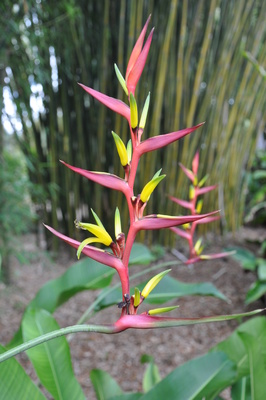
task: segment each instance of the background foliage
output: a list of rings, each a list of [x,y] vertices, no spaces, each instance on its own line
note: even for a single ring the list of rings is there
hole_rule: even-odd
[[[210,173],[209,184],[219,183],[219,191],[208,196],[203,211],[218,208],[223,210],[222,227],[235,230],[242,221],[244,181],[242,177],[252,162],[258,133],[262,130],[262,110],[265,103],[265,90],[262,77],[243,54],[243,50],[248,51],[262,66],[265,58],[262,45],[265,32],[265,2],[261,0],[235,1],[208,0],[190,1],[166,0],[162,2],[147,1],[105,0],[96,2],[81,0],[62,0],[56,3],[45,0],[22,0],[15,2],[4,0],[0,4],[1,47],[1,80],[6,98],[11,98],[16,106],[16,114],[21,126],[5,110],[3,119],[12,126],[17,141],[27,159],[28,170],[31,181],[43,187],[44,195],[41,201],[42,219],[57,229],[59,224],[68,235],[73,236],[74,218],[87,219],[91,205],[99,204],[96,211],[100,218],[112,215],[117,204],[121,210],[124,222],[127,216],[122,197],[81,178],[59,164],[59,159],[82,168],[119,173],[119,162],[111,134],[111,127],[127,142],[129,134],[126,122],[89,97],[76,83],[81,82],[114,97],[123,98],[122,89],[118,86],[113,67],[115,61],[123,73],[135,40],[148,15],[152,12],[152,23],[156,28],[147,65],[142,78],[142,87],[151,88],[151,106],[145,134],[149,136],[174,131],[206,120],[205,126],[198,132],[177,143],[165,151],[143,157],[144,174],[138,177],[137,185],[139,192],[161,166],[169,174],[149,203],[150,210],[159,212],[163,204],[168,213],[179,213],[178,208],[165,198],[165,193],[180,197],[187,195],[187,182],[178,167],[178,161],[189,166],[196,149],[200,148],[202,176],[206,171]],[[164,244],[171,244],[175,239],[171,232],[163,233]],[[138,104],[143,104],[148,93],[136,92]],[[40,200],[32,190],[32,200],[40,204]],[[41,106],[37,111],[36,102]]]

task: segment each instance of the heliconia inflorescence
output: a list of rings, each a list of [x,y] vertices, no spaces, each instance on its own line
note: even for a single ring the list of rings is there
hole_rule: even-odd
[[[207,186],[203,187],[208,177],[206,174],[200,181],[198,178],[199,156],[199,151],[197,151],[192,162],[192,170],[185,167],[180,163],[180,167],[188,178],[190,179],[191,183],[189,190],[189,201],[183,200],[172,196],[168,196],[172,201],[189,210],[190,210],[191,215],[197,216],[201,213],[203,204],[203,199],[198,197],[217,188],[217,185]],[[221,216],[213,215],[200,220],[196,220],[190,223],[184,224],[182,229],[175,227],[170,228],[174,233],[187,240],[189,247],[189,257],[185,264],[192,264],[204,260],[221,258],[232,254],[232,252],[228,252],[216,253],[208,255],[202,254],[204,247],[202,244],[202,240],[200,237],[194,244],[194,235],[198,224],[204,224],[219,220]]]
[[[135,287],[134,294],[130,294],[128,263],[132,247],[138,231],[171,228],[178,232],[176,227],[180,225],[191,227],[198,223],[217,219],[216,212],[201,215],[199,203],[196,205],[197,196],[211,190],[215,187],[203,188],[204,180],[198,183],[197,176],[199,157],[198,152],[194,159],[191,171],[182,166],[183,170],[192,182],[191,197],[189,202],[176,199],[172,200],[191,210],[191,215],[183,216],[175,216],[159,214],[153,214],[143,215],[148,201],[153,192],[166,176],[160,168],[143,188],[140,194],[134,194],[134,185],[138,166],[141,156],[146,153],[162,148],[180,139],[193,132],[203,124],[142,140],[148,114],[150,102],[150,93],[148,93],[143,108],[139,109],[135,95],[135,90],[148,56],[154,29],[152,29],[145,43],[144,41],[150,18],[149,16],[128,61],[125,78],[115,63],[115,73],[128,99],[128,104],[118,99],[113,98],[84,85],[79,84],[86,92],[113,111],[123,116],[128,121],[130,136],[128,143],[124,143],[117,132],[111,131],[120,161],[125,173],[123,178],[105,172],[89,171],[61,162],[67,167],[90,180],[108,188],[122,192],[125,196],[129,212],[129,228],[127,233],[123,232],[119,209],[115,210],[115,234],[114,239],[107,231],[95,212],[91,210],[95,223],[75,221],[76,227],[92,234],[81,243],[62,234],[50,227],[46,227],[54,234],[76,249],[78,258],[82,253],[91,258],[113,268],[118,272],[121,283],[122,299],[118,306],[121,310],[120,324],[124,323],[126,327],[134,326],[145,327],[158,324],[158,321],[165,321],[164,317],[154,317],[154,314],[161,314],[174,309],[178,306],[167,307],[151,310],[142,314],[142,318],[136,319],[131,323],[121,318],[125,316],[136,316],[139,307],[145,299],[160,281],[170,270],[163,271],[150,279],[142,291]],[[198,257],[202,246],[198,242],[191,251],[191,255]],[[110,252],[91,246],[92,243],[101,243],[112,251]],[[180,231],[182,236],[189,240],[191,234],[188,228]]]

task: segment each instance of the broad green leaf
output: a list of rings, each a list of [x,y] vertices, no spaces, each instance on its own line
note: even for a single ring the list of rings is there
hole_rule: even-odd
[[[17,361],[14,357],[4,362],[0,363],[0,400],[30,400],[45,400],[46,398],[32,381],[23,368]],[[7,350],[2,346],[0,344],[0,353],[3,353]]]
[[[112,398],[123,394],[122,390],[116,381],[106,372],[102,370],[98,369],[93,369],[90,373],[90,378],[93,385],[97,400],[108,400]]]
[[[222,390],[232,384],[236,375],[236,365],[222,352],[216,352],[214,353],[210,353],[190,361],[180,366],[173,371],[162,380],[152,389],[141,397],[141,400],[167,399],[184,400],[198,400],[211,395]]]
[[[140,264],[142,265],[146,265],[154,261],[158,258],[154,253],[150,251],[150,249],[146,246],[140,243],[134,243],[133,247],[132,248],[129,261],[129,265],[136,265]]]
[[[252,400],[251,395],[250,377],[244,377],[238,381],[232,386],[231,393],[232,400],[240,400],[238,399],[245,400]]]
[[[181,282],[169,276],[165,276],[158,285],[144,301],[150,304],[160,304],[173,299],[179,297],[194,295],[213,296],[226,301],[226,298],[213,284],[208,282],[198,283],[187,283]],[[142,284],[137,286],[142,290]]]
[[[123,395],[119,396],[111,397],[110,400],[138,400],[142,397],[142,393],[136,392],[132,393],[124,393]]]
[[[147,392],[153,388],[157,383],[159,383],[161,379],[158,367],[154,362],[154,361],[153,357],[147,355],[143,355],[141,358],[141,363],[148,363],[147,367],[144,373],[142,382],[143,392]]]
[[[38,292],[33,300],[28,306],[35,308],[41,308],[53,313],[55,309],[77,293],[86,290],[94,290],[106,287],[111,283],[112,278],[115,273],[115,270],[89,258],[85,258],[71,266],[65,273],[58,278],[47,282]]]
[[[248,304],[249,304],[261,298],[266,292],[266,282],[264,282],[256,281],[251,287],[247,293],[246,296],[245,303]]]
[[[246,269],[254,271],[256,268],[257,264],[257,260],[253,253],[248,250],[236,246],[234,247],[228,247],[224,250],[227,251],[236,251],[234,252],[236,253],[231,256],[232,257],[240,263],[244,269]]]
[[[67,400],[71,398],[78,400],[85,400],[84,394],[78,382],[75,377],[72,366],[69,346],[65,337],[62,336],[35,347],[27,351],[27,353],[43,386],[51,393],[54,399]],[[49,332],[60,329],[57,323],[50,313],[44,310],[32,309],[28,309],[23,318],[22,324],[23,340],[27,341]]]
[[[184,283],[177,280],[169,276],[165,276],[156,287],[149,296],[145,299],[145,303],[152,304],[162,304],[173,299],[181,297],[194,295],[213,296],[221,299],[226,301],[226,297],[211,283],[206,282],[202,283]],[[117,288],[111,292],[98,303],[96,309],[97,311],[103,308],[111,306],[118,303],[121,299],[121,289]],[[148,281],[138,284],[138,288],[142,290]],[[134,294],[132,290],[132,295]]]
[[[257,342],[258,348],[260,348],[260,354],[263,361],[266,366],[266,321],[265,317],[255,317],[240,325],[238,328],[230,337],[213,348],[212,351],[222,351],[227,354],[230,359],[237,364],[238,379],[249,375],[249,365],[248,354],[245,346],[240,334],[241,333],[245,332],[251,335],[255,338]]]
[[[260,258],[257,259],[258,263],[258,277],[260,281],[266,281],[266,259]]]
[[[88,258],[84,258],[71,266],[66,272],[56,279],[51,280],[44,284],[33,299],[28,305],[27,308],[38,308],[46,310],[52,313],[61,305],[74,295],[85,290],[94,290],[106,287],[111,283],[112,278],[115,273],[115,270]],[[22,337],[21,326],[8,346],[10,348],[15,346],[22,342]]]
[[[263,347],[262,349],[263,342],[258,341],[257,335],[251,334],[247,332],[239,330],[239,335],[243,341],[247,351],[248,357],[249,370],[251,387],[251,400],[264,400],[266,392],[266,366],[265,361],[262,356]]]

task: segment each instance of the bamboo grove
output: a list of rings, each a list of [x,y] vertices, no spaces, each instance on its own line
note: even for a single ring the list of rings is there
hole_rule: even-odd
[[[17,141],[26,157],[30,178],[36,185],[36,192],[32,193],[32,199],[41,210],[41,219],[56,229],[61,225],[67,235],[74,237],[74,218],[87,220],[91,204],[98,205],[96,213],[109,224],[108,204],[120,206],[122,221],[128,220],[123,197],[75,176],[60,165],[59,159],[83,169],[105,171],[110,164],[109,172],[122,173],[111,133],[112,126],[126,143],[129,136],[126,122],[88,96],[76,83],[81,82],[113,97],[124,99],[122,89],[118,87],[113,65],[114,60],[123,74],[136,37],[148,15],[152,13],[152,24],[161,28],[154,32],[153,44],[142,80],[142,87],[152,88],[152,99],[146,131],[151,136],[184,128],[206,121],[200,131],[178,142],[163,153],[146,155],[141,162],[144,174],[137,177],[138,191],[151,179],[159,164],[169,174],[150,200],[149,207],[158,212],[164,203],[170,215],[182,211],[167,198],[167,194],[186,198],[189,186],[180,170],[178,163],[190,166],[195,150],[200,149],[201,165],[200,174],[210,173],[208,183],[219,183],[219,189],[205,200],[203,212],[218,208],[223,210],[220,227],[235,231],[242,222],[245,187],[244,172],[250,168],[256,145],[257,136],[261,132],[265,102],[265,82],[254,66],[242,54],[247,50],[262,66],[265,62],[264,44],[266,3],[262,0],[183,0],[148,1],[104,0],[97,1],[77,0],[59,1],[31,0],[17,1],[17,7],[6,0],[2,2],[0,22],[2,31],[1,57],[5,72],[1,82],[16,104],[16,111],[23,128],[21,132],[17,131],[11,117],[5,116],[13,126]],[[171,232],[165,232],[161,241],[168,245],[174,243],[175,237]],[[39,112],[31,107],[34,99],[41,98],[42,108]],[[147,93],[135,93],[139,104],[144,104]],[[45,190],[38,196],[38,186]]]

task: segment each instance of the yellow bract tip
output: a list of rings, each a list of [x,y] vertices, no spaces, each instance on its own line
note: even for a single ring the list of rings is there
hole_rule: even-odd
[[[138,113],[137,104],[135,98],[131,92],[130,94],[130,120],[132,129],[133,129],[137,128],[138,124]]]
[[[116,146],[117,150],[120,160],[121,163],[124,168],[128,163],[128,155],[127,150],[122,140],[116,133],[112,131],[112,133]]]
[[[149,294],[157,285],[160,281],[167,273],[171,271],[171,269],[169,269],[167,270],[162,272],[158,274],[151,279],[150,280],[146,285],[142,291],[141,294],[145,299]]]
[[[171,306],[169,307],[159,308],[151,310],[148,311],[148,315],[153,315],[160,314],[164,313],[169,312],[179,307],[180,306]]]
[[[150,196],[156,187],[160,182],[166,175],[164,175],[156,176],[156,173],[152,180],[147,183],[143,189],[140,195],[140,200],[144,203],[148,201],[150,197]]]

